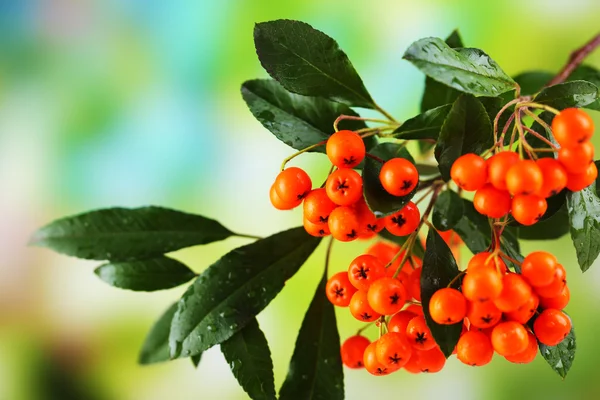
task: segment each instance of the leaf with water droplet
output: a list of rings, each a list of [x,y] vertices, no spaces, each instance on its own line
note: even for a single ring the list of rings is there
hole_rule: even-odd
[[[121,261],[154,257],[186,247],[205,244],[226,239],[235,234],[215,220],[162,207],[149,206],[138,208],[113,208],[97,210],[57,220],[41,228],[33,236],[29,244],[50,248],[60,253],[85,259]]]
[[[192,279],[196,274],[185,265],[174,259],[165,256],[155,257],[155,258],[133,261],[113,262],[102,265],[95,270],[96,275],[100,277],[105,282],[115,287],[137,291],[153,291],[173,288],[182,284]]]
[[[598,88],[592,83],[585,81],[573,81],[562,83],[545,88],[533,99],[537,103],[551,106],[560,110],[572,107],[583,107],[598,100]]]
[[[234,375],[242,387],[252,400],[268,400],[276,398],[273,370],[273,365],[270,351],[267,340],[256,319],[252,319],[246,326],[246,327],[221,344],[221,350]]]
[[[565,339],[556,346],[547,346],[539,342],[539,347],[540,353],[553,370],[563,378],[566,378],[567,374],[571,367],[575,357],[576,349],[576,338],[573,326]]]
[[[570,223],[570,233],[576,252],[579,265],[584,273],[594,262],[600,254],[600,198],[596,191],[596,183],[578,192],[570,192],[567,196],[567,206]]]
[[[313,400],[319,399],[336,400],[344,400],[343,377],[343,371],[340,352],[340,340],[337,327],[334,306],[326,299],[325,288],[327,277],[327,271],[325,271],[309,307],[305,315],[298,335],[286,378],[279,392],[280,400],[294,400],[298,399]]]
[[[434,206],[432,216],[432,223],[438,230],[445,231],[452,229],[461,219],[463,217],[464,209],[464,205],[460,196],[455,192],[451,190],[446,190],[439,195]]]
[[[177,309],[177,303],[174,303],[165,311],[152,327],[145,340],[139,355],[138,362],[143,365],[151,364],[170,360],[169,353],[169,344],[168,340],[172,319]]]
[[[183,357],[185,351],[189,350],[194,355],[228,339],[248,324],[281,290],[287,280],[293,276],[317,247],[321,240],[308,235],[302,226],[278,233],[245,246],[232,250],[204,271],[183,295],[178,304],[178,309],[174,316],[169,339],[172,358]],[[231,278],[227,282],[222,278],[231,273]],[[255,293],[250,299],[247,293]],[[264,292],[261,288],[268,288]]]

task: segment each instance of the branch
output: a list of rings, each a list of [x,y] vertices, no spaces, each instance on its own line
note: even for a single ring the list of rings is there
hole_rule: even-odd
[[[555,77],[549,82],[544,86],[546,87],[555,85],[564,82],[569,76],[583,61],[590,53],[600,45],[600,33],[599,33],[584,45],[578,49],[572,52],[567,63]]]

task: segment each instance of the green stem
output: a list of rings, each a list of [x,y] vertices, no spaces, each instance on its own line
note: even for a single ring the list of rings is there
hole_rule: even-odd
[[[554,108],[547,105],[537,103],[533,102],[527,102],[523,103],[520,103],[519,106],[520,108],[527,107],[542,109],[550,112],[557,115],[561,112],[560,111]]]
[[[338,127],[339,123],[343,120],[348,120],[363,121],[374,122],[378,123],[389,124],[390,121],[381,119],[366,118],[355,116],[347,115],[343,115],[343,114],[336,118],[336,119],[333,124],[334,131],[336,132],[339,130]],[[397,121],[393,120],[391,121],[395,122]]]
[[[363,331],[372,326],[376,323],[375,322],[371,322],[366,324],[365,325],[357,330],[356,335],[361,335]]]
[[[375,109],[385,116],[388,120],[394,122],[394,123],[398,123],[398,121],[390,114],[386,111],[380,106],[377,103],[373,102]]]
[[[458,280],[459,279],[466,274],[466,271],[460,271],[450,282],[446,287],[449,288],[451,288],[453,284],[457,282]]]
[[[518,103],[521,100],[518,98],[513,100],[512,100],[504,105],[497,114],[495,118],[494,119],[493,127],[494,143],[498,143],[498,126],[499,120],[504,111],[514,104]]]
[[[325,267],[326,275],[329,267],[330,259],[332,248],[334,242],[334,238],[332,237],[331,237],[327,246],[326,252]]]
[[[256,235],[246,234],[234,233],[234,236],[241,238],[245,238],[257,240],[261,240],[264,238]]]
[[[366,153],[365,156],[372,159],[377,161],[381,163],[382,164],[384,164],[386,161],[381,158],[369,153]]]
[[[325,140],[312,145],[305,148],[299,151],[284,159],[281,166],[281,170],[282,172],[285,168],[286,164],[294,158],[304,153],[321,146],[326,144],[328,142]]]

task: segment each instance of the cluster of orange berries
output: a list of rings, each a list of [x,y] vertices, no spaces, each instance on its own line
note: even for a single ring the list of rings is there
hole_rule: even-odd
[[[363,196],[363,183],[361,175],[354,170],[365,158],[366,152],[363,140],[356,132],[343,130],[335,133],[326,141],[326,153],[331,162],[337,169],[329,175],[323,187],[313,189],[311,179],[305,171],[297,167],[287,168],[280,172],[270,190],[270,199],[275,208],[282,210],[292,209],[303,203],[303,225],[310,235],[321,237],[331,234],[335,239],[346,242],[361,238],[367,239],[373,237],[385,227],[393,234],[400,236],[408,235],[415,230],[420,220],[420,213],[415,204],[410,202],[399,212],[384,218],[377,218],[367,205]],[[380,175],[381,184],[391,195],[404,196],[413,191],[418,183],[419,176],[415,166],[409,161],[402,158],[395,158],[386,162],[382,167]]]
[[[524,225],[533,225],[543,216],[547,209],[547,198],[557,194],[565,188],[574,191],[582,190],[594,182],[599,174],[593,159],[594,155],[594,145],[589,141],[593,134],[594,126],[590,116],[580,109],[571,108],[564,110],[553,119],[552,128],[554,137],[560,145],[557,158],[541,158],[536,161],[520,159],[519,154],[512,151],[498,152],[486,160],[480,156],[472,153],[461,156],[452,164],[451,175],[454,182],[465,191],[475,191],[473,203],[478,212],[492,218],[502,218],[510,212],[515,220]]]

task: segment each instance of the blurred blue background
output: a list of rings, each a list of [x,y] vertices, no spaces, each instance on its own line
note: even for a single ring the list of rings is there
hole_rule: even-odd
[[[283,158],[292,153],[251,117],[238,91],[243,80],[264,76],[254,52],[252,35],[253,23],[280,18],[302,19],[337,39],[352,61],[375,99],[401,120],[417,113],[424,80],[418,71],[400,57],[411,42],[425,36],[445,36],[458,27],[467,45],[484,49],[511,75],[530,69],[558,70],[572,50],[597,33],[600,5],[597,0],[492,2],[435,0],[416,1],[261,1],[21,0],[0,0],[0,357],[0,400],[40,399],[244,399],[217,346],[206,353],[197,371],[187,359],[144,368],[136,364],[138,350],[151,323],[181,294],[184,288],[158,293],[135,293],[107,287],[91,271],[98,264],[60,256],[47,250],[24,247],[34,229],[58,217],[100,207],[156,204],[210,216],[237,231],[265,235],[299,224],[300,214],[273,210],[266,194]],[[487,368],[469,368],[452,359],[441,374],[416,376],[402,373],[383,378],[370,377],[365,371],[346,371],[346,398],[357,399],[375,395],[384,397],[486,399],[599,399],[600,387],[596,365],[600,354],[596,339],[600,336],[600,264],[581,275],[568,237],[553,243],[526,243],[524,250],[552,249],[568,269],[573,300],[568,309],[577,328],[579,353],[569,376],[564,383],[540,358],[530,365],[512,365],[497,357]],[[283,381],[301,320],[322,271],[323,249],[319,249],[300,273],[291,279],[282,293],[258,318],[272,348],[277,387]],[[182,251],[176,255],[199,273],[231,248],[247,243],[240,238]],[[341,270],[367,243],[336,245],[333,270]],[[294,164],[306,167],[317,181],[326,175],[326,166],[318,155],[307,155]],[[358,326],[344,309],[338,315],[342,339],[352,334]],[[588,63],[600,68],[600,50],[590,57]]]

